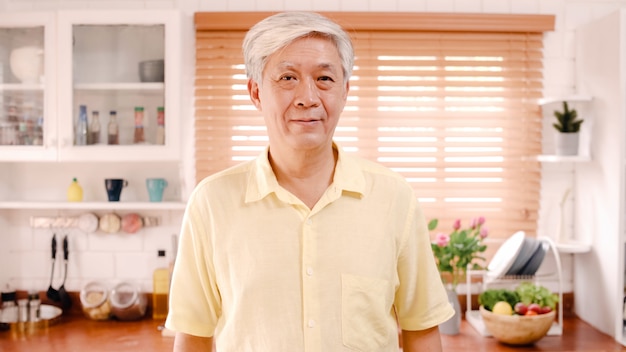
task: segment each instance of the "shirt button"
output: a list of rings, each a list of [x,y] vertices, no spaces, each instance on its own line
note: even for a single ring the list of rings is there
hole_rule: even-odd
[[[312,220],[310,219],[309,218],[306,222],[306,224],[310,226],[311,224],[312,226]]]
[[[315,325],[315,321],[312,319],[311,318],[308,322],[308,326],[309,328],[313,328]]]
[[[314,271],[313,270],[311,267],[307,267],[306,272],[308,276],[312,276]]]

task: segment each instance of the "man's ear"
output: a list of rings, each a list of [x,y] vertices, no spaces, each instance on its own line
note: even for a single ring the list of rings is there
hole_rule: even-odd
[[[249,78],[248,82],[247,87],[250,98],[252,102],[257,109],[257,110],[261,111],[262,109],[261,103],[259,95],[259,87],[258,83],[254,80]]]

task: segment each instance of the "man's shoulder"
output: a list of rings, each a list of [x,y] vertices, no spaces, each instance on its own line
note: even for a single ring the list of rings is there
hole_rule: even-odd
[[[254,161],[248,161],[230,167],[210,175],[202,179],[198,183],[196,188],[206,188],[221,187],[227,184],[231,183],[235,180],[240,180],[242,177],[246,179],[246,176],[250,171],[254,164]]]
[[[366,174],[376,175],[383,177],[388,177],[404,181],[405,179],[402,175],[386,166],[377,162],[367,159],[352,155],[348,155],[350,156],[345,156],[347,163],[352,163],[357,166],[358,166],[360,170]]]

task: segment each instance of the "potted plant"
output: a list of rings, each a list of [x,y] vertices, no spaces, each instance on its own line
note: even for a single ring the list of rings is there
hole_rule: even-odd
[[[574,108],[570,110],[566,101],[563,101],[563,111],[554,111],[554,114],[558,121],[557,123],[553,123],[553,127],[557,130],[556,139],[556,155],[577,155],[578,153],[579,135],[580,127],[583,122],[583,119],[577,119],[577,112]]]
[[[481,216],[472,220],[470,226],[466,228],[462,228],[460,218],[454,221],[451,233],[437,233],[434,240],[431,244],[432,249],[438,269],[441,275],[442,280],[446,286],[448,295],[448,299],[455,309],[456,312],[454,317],[439,326],[440,333],[450,335],[459,334],[462,313],[456,290],[459,281],[465,276],[468,266],[475,270],[483,268],[480,262],[484,262],[485,258],[481,255],[488,247],[482,242],[488,236],[488,229],[484,226],[485,218]],[[429,232],[437,229],[438,219],[432,219],[428,225]]]

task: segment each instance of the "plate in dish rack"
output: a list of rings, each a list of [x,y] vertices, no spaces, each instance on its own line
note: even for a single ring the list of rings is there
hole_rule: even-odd
[[[507,273],[517,258],[524,244],[525,236],[525,231],[519,231],[515,233],[504,242],[497,251],[491,260],[487,268],[487,277],[494,279],[501,277]]]

